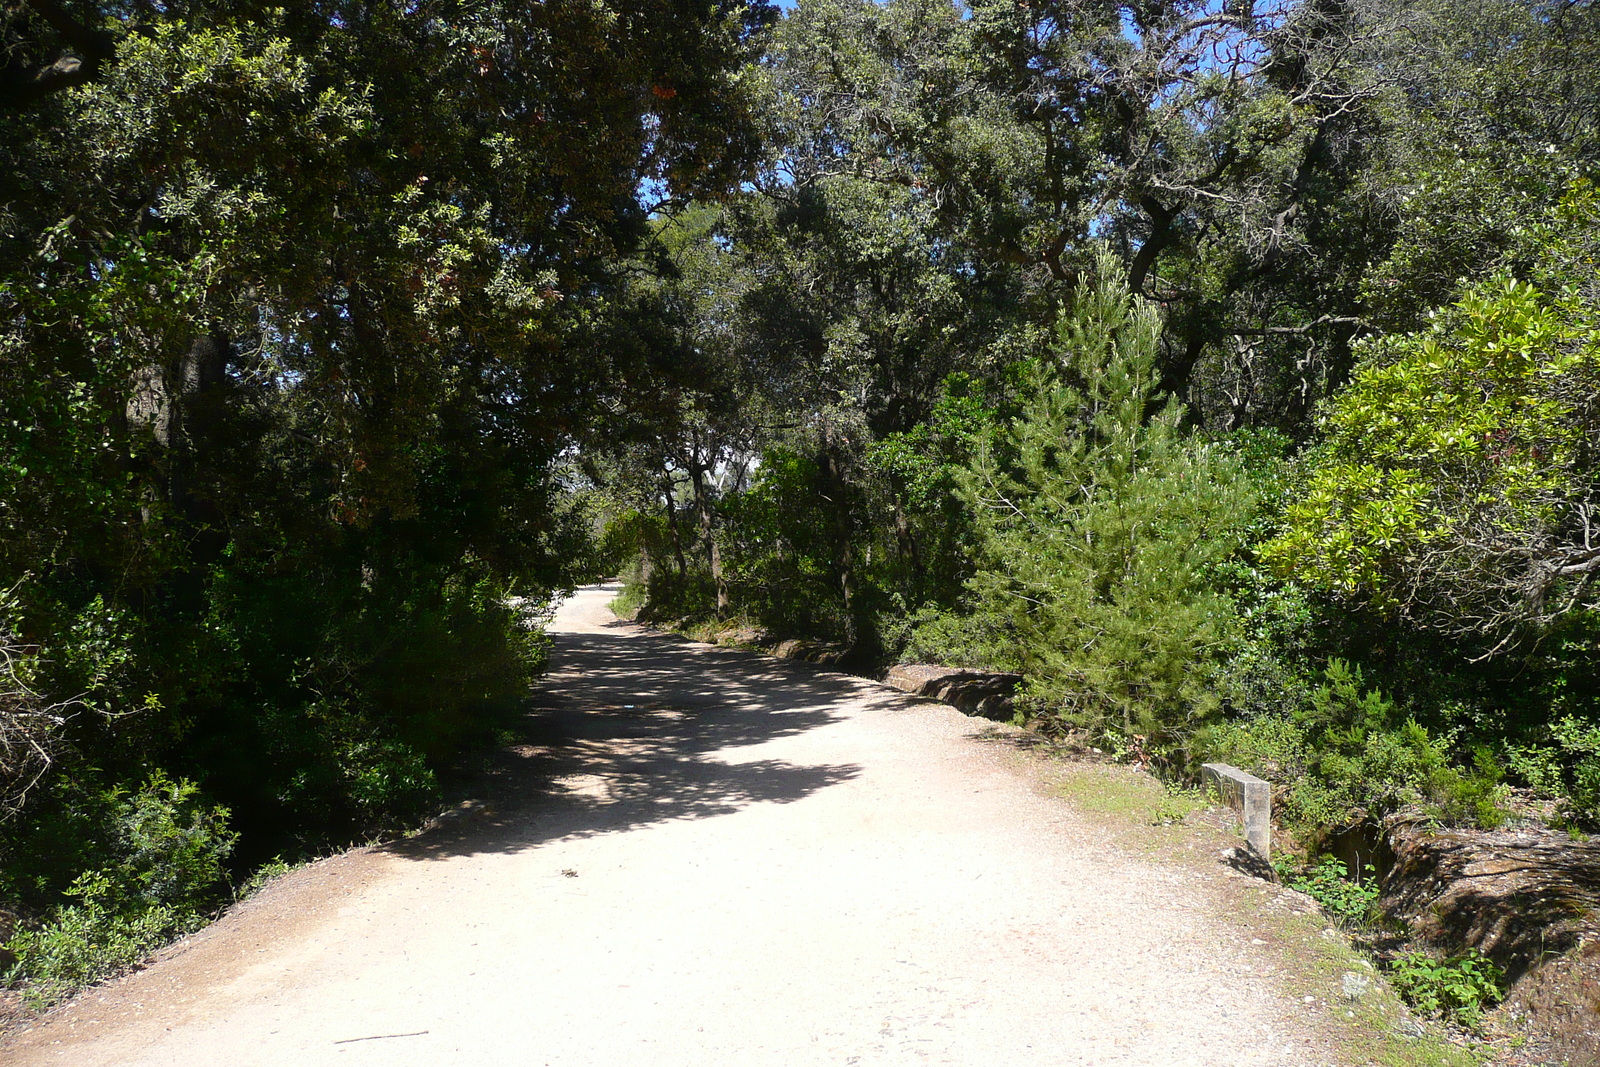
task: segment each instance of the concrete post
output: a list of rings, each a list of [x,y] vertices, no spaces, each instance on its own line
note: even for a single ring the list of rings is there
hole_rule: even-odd
[[[1202,766],[1202,782],[1209,789],[1215,789],[1223,802],[1241,811],[1246,840],[1250,847],[1264,860],[1270,860],[1271,820],[1271,789],[1269,783],[1229,765],[1221,763],[1207,763]]]

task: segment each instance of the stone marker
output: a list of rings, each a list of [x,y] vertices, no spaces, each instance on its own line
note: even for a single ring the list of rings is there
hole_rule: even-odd
[[[1247,844],[1263,859],[1270,859],[1271,821],[1271,791],[1269,783],[1229,765],[1221,763],[1207,763],[1202,765],[1202,781],[1209,788],[1214,788],[1224,803],[1241,811]]]

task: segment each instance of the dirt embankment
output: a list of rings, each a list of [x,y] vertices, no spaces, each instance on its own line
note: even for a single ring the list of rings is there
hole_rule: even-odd
[[[1600,840],[1576,840],[1567,834],[1543,829],[1494,831],[1431,831],[1420,821],[1400,819],[1389,824],[1387,838],[1396,860],[1384,880],[1382,904],[1390,915],[1406,923],[1420,940],[1448,953],[1477,949],[1503,967],[1512,983],[1505,1010],[1524,1020],[1531,1031],[1573,1067],[1600,1067]]]

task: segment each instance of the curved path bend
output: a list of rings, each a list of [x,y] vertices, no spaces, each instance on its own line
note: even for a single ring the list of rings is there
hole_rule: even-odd
[[[1302,1065],[1313,1052],[1297,1011],[1194,873],[1110,849],[1067,803],[1038,793],[1013,752],[978,738],[980,721],[866,681],[800,664],[685,643],[615,621],[606,606],[615,589],[590,588],[568,601],[555,618],[553,672],[540,688],[536,740],[504,754],[492,804],[464,808],[430,832],[396,845],[351,852],[293,873],[138,974],[91,993],[0,1047],[0,1061],[18,1067],[317,1067],[325,1064],[459,1067],[806,1067],[810,1065]]]

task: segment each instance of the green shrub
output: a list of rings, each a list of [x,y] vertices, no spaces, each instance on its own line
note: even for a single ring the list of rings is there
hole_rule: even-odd
[[[1379,691],[1366,689],[1361,670],[1335,658],[1327,667],[1321,684],[1311,688],[1304,704],[1276,713],[1226,724],[1207,732],[1200,745],[1211,756],[1246,768],[1275,783],[1283,820],[1312,834],[1382,817],[1401,808],[1418,806],[1443,822],[1491,827],[1503,822],[1501,769],[1485,749],[1478,750],[1469,769],[1453,765],[1448,738],[1437,737],[1410,717],[1401,718],[1393,702]]]
[[[631,619],[636,618],[647,603],[648,588],[644,580],[632,579],[625,583],[620,593],[610,603],[611,610],[620,618]]]
[[[1235,587],[1234,597],[1243,633],[1218,668],[1213,680],[1219,697],[1234,717],[1248,719],[1285,713],[1309,704],[1317,681],[1304,665],[1303,632],[1310,627],[1313,613],[1300,591],[1292,585],[1280,590],[1260,590],[1264,576],[1255,568],[1244,568],[1247,583],[1254,587],[1243,594]]]
[[[1016,627],[1006,616],[982,610],[951,610],[928,605],[909,616],[902,657],[905,662],[922,662],[1009,672],[1017,672],[1023,669],[1022,645]]]
[[[136,791],[119,799],[116,827],[116,846],[121,860],[107,884],[107,893],[115,886],[125,887],[120,891],[151,904],[168,906],[184,911],[199,911],[213,901],[226,878],[224,862],[233,849],[238,835],[227,828],[228,812],[223,808],[207,804],[194,783],[184,780],[174,781],[158,770]]]
[[[1510,770],[1540,793],[1561,800],[1561,816],[1573,826],[1586,829],[1600,828],[1600,726],[1569,715],[1554,720],[1543,732],[1548,743],[1509,744],[1506,749],[1506,762]]]
[[[1361,362],[1323,414],[1324,441],[1301,498],[1287,506],[1283,531],[1262,549],[1275,567],[1344,599],[1449,635],[1463,647],[1489,657],[1527,649],[1576,614],[1600,610],[1600,593],[1588,577],[1590,515],[1595,505],[1596,439],[1600,434],[1600,410],[1591,402],[1600,382],[1600,311],[1569,283],[1542,290],[1507,273],[1469,285],[1454,308],[1442,309],[1422,332],[1372,337],[1360,344]],[[1564,207],[1592,230],[1600,205],[1593,186],[1575,186]]]
[[[1550,732],[1562,762],[1569,768],[1566,778],[1565,798],[1573,821],[1583,826],[1600,827],[1600,724],[1582,721],[1568,714],[1550,725]]]
[[[395,739],[381,738],[351,744],[343,750],[345,789],[350,800],[377,823],[383,815],[402,818],[422,810],[428,800],[437,793],[437,778],[422,753]]]
[[[275,857],[252,872],[248,878],[235,889],[235,900],[240,901],[248,899],[256,894],[270,882],[301,867],[304,863],[292,863],[280,857]]]
[[[1168,782],[1164,784],[1163,795],[1157,802],[1152,812],[1151,821],[1153,825],[1176,825],[1184,823],[1188,816],[1207,807],[1207,800],[1201,790]]]
[[[390,556],[357,566],[310,566],[298,571],[238,564],[216,574],[202,631],[209,683],[203,691],[173,698],[193,716],[182,737],[180,767],[228,805],[247,832],[246,861],[317,849],[409,824],[437,792],[436,774],[468,746],[489,744],[520,711],[530,680],[543,666],[549,644],[540,627],[542,598],[513,601],[505,584],[474,559],[435,561],[398,547]]]
[[[108,906],[99,898],[103,888],[109,891],[109,885],[97,871],[73,886],[85,902],[62,907],[42,927],[17,934],[5,946],[18,960],[6,977],[7,984],[20,987],[27,1001],[36,1008],[46,1008],[93,984],[128,971],[161,945],[198,927],[204,921],[198,913],[158,904],[119,910]]]
[[[841,538],[856,531],[857,522],[845,500],[826,500],[823,471],[815,458],[784,449],[769,449],[763,456],[755,483],[744,493],[732,494],[721,503],[727,581],[736,611],[756,617],[771,633],[847,641],[858,637],[864,574],[857,574],[857,603],[846,606],[840,561],[847,550]],[[715,606],[715,591],[708,572],[691,570],[698,603]],[[652,604],[659,598],[652,587]]]
[[[238,836],[227,828],[227,810],[206,802],[193,782],[172,779],[157,770],[137,790],[112,789],[100,799],[100,810],[109,818],[103,865],[79,874],[63,892],[64,899],[39,926],[19,932],[4,947],[17,958],[6,982],[21,987],[31,1002],[46,1007],[85,986],[124,971],[165,942],[202,925],[205,915],[227,897],[225,862]]]
[[[1464,954],[1441,960],[1419,951],[1407,952],[1396,958],[1389,966],[1389,982],[1406,1002],[1423,1015],[1447,1019],[1459,1025],[1475,1028],[1481,1024],[1483,1009],[1498,1002],[1504,996],[1504,973],[1497,965],[1474,949]]]
[[[1370,866],[1366,870],[1364,879],[1352,878],[1345,864],[1336,857],[1329,855],[1314,864],[1297,867],[1290,861],[1279,865],[1280,876],[1288,887],[1311,896],[1331,916],[1347,924],[1362,924],[1371,918],[1379,891]]]

